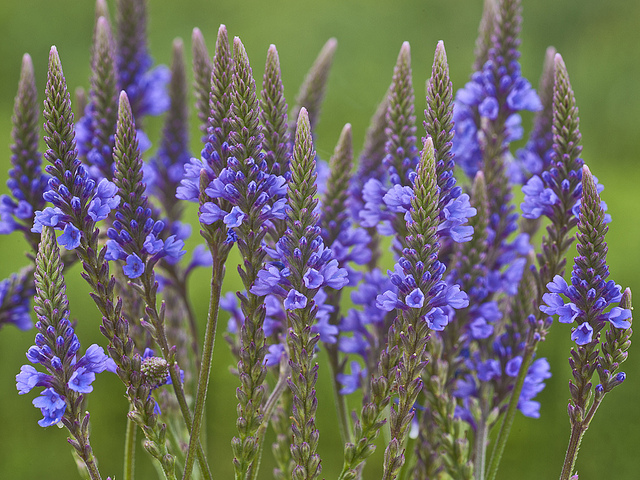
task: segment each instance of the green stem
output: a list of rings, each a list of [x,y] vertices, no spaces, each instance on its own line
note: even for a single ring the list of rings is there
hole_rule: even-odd
[[[123,480],[133,480],[135,475],[135,450],[136,430],[136,426],[132,419],[127,417],[126,433],[125,438],[124,465]]]
[[[147,311],[155,329],[154,336],[162,351],[163,355],[169,366],[169,373],[174,391],[177,400],[187,429],[192,430],[192,420],[190,411],[187,402],[179,372],[179,367],[175,361],[175,352],[169,347],[163,320],[164,310],[159,314],[156,307],[156,301],[153,283],[153,272],[143,274],[143,289],[147,306]],[[197,446],[197,453],[199,464],[205,479],[211,480],[211,474],[198,436],[194,446],[194,450]]]
[[[256,480],[259,471],[267,427],[280,398],[282,394],[288,386],[288,379],[290,372],[288,364],[284,365],[285,361],[281,362],[279,378],[274,388],[266,402],[263,411],[263,420],[257,432],[257,449],[258,453],[256,459],[247,472],[246,480]]]
[[[187,278],[181,278],[175,266],[173,266],[167,270],[177,288],[177,290],[183,301],[187,316],[188,323],[191,336],[191,346],[195,360],[196,374],[199,374],[201,366],[200,363],[201,361],[199,349],[197,322],[188,294],[187,285]]]
[[[91,480],[102,480],[99,471],[95,462],[95,458],[91,453],[91,456],[84,462],[87,468],[87,471]]]
[[[486,480],[495,480],[499,466],[517,410],[517,406],[524,383],[525,378],[532,361],[534,354],[538,344],[538,340],[532,337],[531,342],[527,342],[522,362],[509,402],[507,410],[503,418],[500,430],[496,439],[495,446],[492,453],[487,473]]]
[[[475,450],[474,473],[474,480],[484,480],[484,477],[486,465],[486,452],[488,432],[488,427],[486,421],[487,418],[483,407],[480,421],[478,422],[475,439]]]
[[[570,438],[560,478],[560,480],[569,480],[574,469],[582,439],[590,425],[590,423],[604,397],[604,395],[595,400],[586,416],[582,422],[579,422],[572,426]]]
[[[337,379],[337,376],[340,370],[337,346],[335,345],[326,345],[330,364],[333,390],[334,398],[336,405],[339,423],[338,424],[343,444],[350,443],[352,442],[351,422],[350,421],[345,395],[339,393],[341,386]]]
[[[224,265],[227,255],[221,255],[216,251],[212,251],[213,263],[210,296],[210,301],[202,355],[202,359],[194,410],[193,422],[190,428],[190,437],[185,464],[185,469],[183,475],[183,480],[188,480],[192,472],[196,447],[199,443],[200,433],[210,375],[211,365],[214,348],[217,325],[219,305],[224,275]]]
[[[578,450],[587,427],[581,422],[580,422],[572,426],[570,438],[560,478],[560,480],[569,480],[577,459]]]
[[[401,470],[399,477],[400,480],[408,480],[414,467],[416,463],[416,456],[414,451],[415,447],[416,439],[409,437],[406,444],[405,451],[405,455],[407,459]]]

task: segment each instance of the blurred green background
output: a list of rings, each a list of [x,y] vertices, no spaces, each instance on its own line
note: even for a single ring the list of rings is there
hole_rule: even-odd
[[[436,42],[444,39],[455,89],[461,87],[469,76],[476,33],[482,7],[481,0],[402,0],[238,1],[226,3],[206,0],[166,1],[149,1],[150,49],[156,61],[169,64],[172,38],[183,37],[189,51],[192,26],[200,27],[212,52],[218,25],[225,22],[231,36],[241,36],[259,80],[268,46],[277,44],[290,107],[301,82],[319,49],[329,37],[337,37],[339,45],[317,134],[317,148],[321,157],[328,159],[344,122],[352,123],[356,148],[360,147],[369,119],[389,84],[397,52],[405,39],[411,43],[419,123],[424,102],[423,85],[428,77]],[[640,3],[635,0],[602,1],[596,0],[525,0],[522,39],[522,72],[537,86],[546,46],[554,45],[565,59],[580,109],[585,160],[607,189],[603,194],[613,218],[608,238],[612,279],[639,292],[640,198],[637,144],[640,131]],[[49,46],[57,45],[70,88],[88,85],[90,44],[94,12],[91,0],[0,1],[0,142],[4,154],[0,155],[0,192],[4,193],[9,161],[10,120],[23,52],[29,52],[33,58],[40,93],[44,91]],[[25,360],[24,353],[33,341],[34,334],[9,327],[0,331],[0,478],[28,479],[45,476],[52,479],[77,478],[64,431],[37,426],[40,413],[30,403],[34,395],[17,396],[14,377]],[[567,414],[569,326],[556,324],[538,354],[549,358],[553,375],[540,397],[542,419],[516,418],[499,479],[558,478],[569,433]],[[601,478],[638,479],[640,468],[640,367],[640,349],[633,345],[625,369],[628,381],[606,399],[585,438],[577,464],[581,480]],[[214,358],[214,366],[207,410],[210,463],[218,479],[232,478],[230,438],[235,434],[236,379],[227,370],[232,360],[220,334]],[[107,374],[99,376],[89,402],[92,416],[92,443],[104,476],[121,477],[125,411],[127,407],[120,382]],[[324,478],[335,478],[341,466],[341,452],[327,370],[321,356],[318,421]],[[98,331],[98,313],[75,266],[67,273],[72,316],[78,319],[78,334],[85,348],[95,342],[104,343]],[[16,235],[0,238],[0,279],[28,263],[22,254],[26,244]],[[206,271],[196,273],[190,293],[200,319],[204,319],[208,300]],[[155,478],[147,456],[140,450],[137,478]],[[263,461],[262,478],[271,478],[270,438]],[[370,460],[366,478],[376,478],[380,456]],[[192,151],[200,152],[199,136],[194,128]],[[150,133],[160,128],[160,120],[148,121]],[[226,290],[235,289],[232,266]],[[113,13],[114,0],[108,2]]]

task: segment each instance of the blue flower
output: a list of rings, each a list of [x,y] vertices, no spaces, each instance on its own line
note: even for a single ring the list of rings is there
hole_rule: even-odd
[[[162,250],[164,246],[164,242],[160,239],[156,239],[154,234],[150,233],[146,238],[143,247],[148,254],[153,255],[158,252]]]
[[[482,317],[478,317],[472,321],[469,325],[469,331],[473,339],[484,339],[488,338],[492,335],[494,331],[494,327],[486,321],[486,319]]]
[[[435,307],[427,314],[426,318],[429,328],[435,331],[443,331],[446,326],[449,322],[449,319],[446,313],[439,307]]]
[[[551,207],[559,202],[559,198],[551,188],[546,187],[542,180],[536,174],[528,180],[528,182],[522,187],[522,191],[525,195],[525,199],[521,206],[524,218],[535,219],[543,215],[549,216],[553,215],[553,211]]]
[[[285,345],[278,343],[277,344],[269,345],[268,349],[269,353],[266,354],[264,360],[264,365],[271,367],[279,366],[282,357],[285,353]]]
[[[591,342],[593,337],[593,328],[588,322],[584,322],[574,329],[571,334],[571,339],[576,342],[577,345],[585,345]]]
[[[11,323],[21,330],[27,330],[32,327],[32,323],[30,313],[30,303],[34,293],[33,278],[33,272],[30,268],[26,268],[18,274],[14,274],[9,278],[0,281],[0,327],[7,323]]]
[[[77,367],[74,371],[69,380],[68,385],[70,389],[80,393],[89,393],[93,390],[92,383],[95,379],[95,373],[91,370],[85,367]]]
[[[402,305],[399,301],[397,293],[390,290],[388,290],[381,294],[376,297],[376,304],[377,308],[387,312],[393,311],[401,305]]]
[[[543,300],[547,306],[541,304],[540,310],[549,315],[557,315],[559,316],[558,320],[562,323],[573,323],[580,314],[581,312],[574,303],[570,302],[565,303],[558,293],[548,293],[543,295]]]
[[[58,243],[64,246],[68,250],[72,250],[76,248],[80,245],[81,232],[73,225],[69,223],[65,226],[63,235],[58,236]]]
[[[32,365],[23,365],[21,368],[20,373],[16,375],[16,384],[19,394],[25,394],[31,391],[35,386],[49,386],[51,382],[51,376],[37,371]]]
[[[540,406],[539,402],[531,401],[535,396],[543,390],[545,386],[544,381],[551,377],[550,368],[549,364],[546,358],[541,358],[534,361],[530,366],[524,381],[523,388],[518,401],[518,409],[526,416],[532,418],[539,418],[540,414],[539,412]],[[521,357],[514,357],[512,366],[507,365],[512,374],[517,364],[519,370],[521,361]]]
[[[476,366],[477,378],[481,381],[489,381],[492,379],[501,375],[501,370],[499,361],[495,359],[489,359],[483,362],[478,362]]]
[[[312,289],[320,288],[323,284],[324,278],[318,271],[313,268],[309,268],[305,274],[304,273],[303,279],[304,283],[307,288]]]
[[[497,118],[499,111],[499,105],[497,99],[494,97],[485,97],[478,107],[478,111],[482,117],[485,117],[494,120]]]
[[[42,227],[44,226],[57,227],[62,220],[64,213],[60,208],[56,207],[46,207],[44,210],[35,212],[34,224],[31,231],[35,233],[42,233]]]
[[[340,394],[345,395],[353,393],[362,386],[363,381],[367,378],[367,368],[363,369],[357,361],[353,361],[350,363],[351,369],[351,374],[339,373],[336,378],[343,387],[339,392]]]
[[[207,225],[211,225],[217,221],[222,220],[228,214],[223,210],[215,203],[211,202],[207,202],[201,206],[199,220],[203,223]]]
[[[186,252],[184,249],[184,242],[182,239],[178,239],[175,235],[171,235],[165,240],[163,250],[163,254],[171,259],[178,259],[182,257]]]
[[[131,279],[135,279],[141,276],[145,269],[145,265],[141,260],[136,254],[129,254],[126,258],[126,265],[123,266],[123,271],[127,277]]]
[[[284,301],[284,306],[286,310],[291,310],[304,308],[307,304],[307,297],[302,294],[295,289],[291,289],[287,295]]]
[[[231,209],[231,212],[225,216],[223,221],[227,227],[231,228],[235,228],[240,226],[246,216],[239,207],[235,206]]]
[[[414,308],[420,308],[424,305],[425,297],[423,292],[419,288],[415,288],[405,299],[405,302],[409,307]]]
[[[32,402],[35,407],[40,409],[44,418],[38,421],[38,424],[43,427],[47,427],[58,423],[61,421],[66,409],[66,404],[62,397],[55,392],[52,388],[47,388],[42,392],[40,396],[35,398]]]
[[[607,317],[608,320],[615,328],[626,329],[630,328],[631,324],[629,320],[627,320],[631,318],[631,312],[629,309],[625,309],[618,307],[614,307],[608,312]]]

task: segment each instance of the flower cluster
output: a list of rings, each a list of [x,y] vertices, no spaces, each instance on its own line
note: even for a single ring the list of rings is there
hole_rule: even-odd
[[[116,175],[115,180],[121,196],[125,199],[118,208],[113,225],[107,232],[110,239],[107,243],[108,248],[107,259],[127,261],[122,270],[131,279],[137,278],[145,272],[147,258],[153,264],[164,256],[178,258],[184,254],[184,242],[173,234],[164,240],[159,236],[165,227],[163,221],[154,221],[145,193],[145,186],[142,182],[142,164],[137,142],[131,109],[126,93],[122,92],[120,96],[118,122],[114,152],[116,163]]]
[[[36,387],[46,387],[32,403],[41,410],[43,417],[38,423],[44,427],[60,423],[68,405],[75,410],[73,392],[80,394],[90,393],[93,389],[92,384],[96,373],[100,373],[108,368],[110,360],[105,354],[103,348],[95,344],[90,346],[82,357],[76,358],[81,346],[70,320],[61,263],[52,229],[46,229],[43,233],[43,238],[37,259],[36,286],[36,295],[35,300],[37,317],[35,344],[27,352],[27,358],[33,365],[41,365],[48,373],[40,372],[31,365],[24,365],[16,378],[17,393],[26,394]]]
[[[42,173],[41,162],[41,157],[38,151],[39,125],[39,112],[37,106],[37,92],[31,56],[25,54],[23,58],[20,81],[14,107],[12,138],[13,142],[11,161],[12,167],[9,171],[9,177],[7,185],[11,195],[1,195],[0,200],[0,234],[8,234],[16,230],[29,231],[33,222],[34,212],[44,207],[44,202],[42,196],[47,189],[47,175]]]
[[[44,200],[53,203],[54,207],[49,207],[36,211],[32,231],[40,233],[45,225],[64,231],[58,242],[71,251],[80,245],[82,236],[92,236],[95,223],[107,218],[111,210],[119,204],[120,198],[117,194],[117,187],[105,178],[96,184],[78,158],[73,135],[73,115],[71,111],[70,99],[60,61],[56,48],[52,47],[50,54],[50,64],[47,85],[47,99],[45,103],[45,140],[48,146],[45,157],[50,163],[45,169],[51,176],[48,182],[49,188],[43,195]],[[60,131],[64,131],[67,135],[61,138]]]
[[[601,205],[594,178],[590,173],[587,166],[583,166],[583,177],[585,184],[583,191],[583,206],[578,223],[579,237],[578,251],[579,255],[575,259],[570,286],[561,276],[556,276],[547,286],[549,292],[543,296],[545,304],[539,308],[548,315],[558,315],[559,322],[572,324],[577,321],[578,325],[572,332],[571,337],[578,345],[585,345],[594,341],[594,335],[608,322],[612,328],[628,329],[630,325],[631,311],[627,308],[614,307],[609,309],[610,305],[619,303],[622,298],[621,287],[612,280],[607,280],[610,271],[606,263],[607,246],[603,239],[608,227],[604,224],[605,215]],[[563,300],[562,295],[568,300]]]

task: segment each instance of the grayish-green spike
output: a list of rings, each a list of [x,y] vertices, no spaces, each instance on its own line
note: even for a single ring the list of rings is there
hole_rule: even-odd
[[[291,155],[291,150],[289,142],[290,136],[288,129],[287,105],[284,93],[278,53],[275,45],[271,45],[268,50],[261,95],[261,119],[264,137],[263,146],[267,154],[265,158],[267,162],[269,170],[281,175],[289,169],[289,163]]]
[[[305,107],[307,111],[312,132],[314,131],[319,119],[321,106],[325,93],[329,75],[337,45],[337,40],[331,37],[325,44],[316,59],[299,90],[296,100],[296,104],[292,111],[291,118],[298,118],[301,107]]]
[[[345,222],[348,218],[347,205],[349,194],[348,189],[352,174],[353,153],[352,140],[352,130],[350,124],[346,124],[343,128],[332,157],[329,162],[330,172],[327,182],[327,189],[323,198],[322,226],[328,234],[324,239],[326,245],[332,245],[342,230]]]
[[[208,118],[210,114],[209,102],[209,98],[211,90],[211,76],[213,67],[205,41],[200,29],[194,27],[192,35],[192,50],[193,64],[195,105],[197,114],[200,121],[200,128],[206,140]]]
[[[488,59],[489,50],[492,45],[492,35],[494,31],[494,27],[497,13],[497,0],[485,0],[484,3],[483,12],[478,31],[478,36],[476,40],[476,45],[474,55],[473,71],[480,71],[485,63]]]

